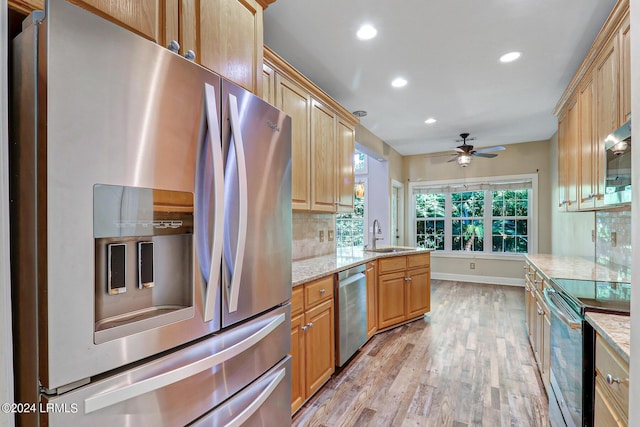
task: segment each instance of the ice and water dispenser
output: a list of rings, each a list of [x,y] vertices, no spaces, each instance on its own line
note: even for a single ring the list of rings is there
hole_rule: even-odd
[[[107,185],[94,185],[95,288],[95,318],[94,341],[97,344],[155,328],[193,316],[193,216],[194,206],[192,193],[154,189]]]

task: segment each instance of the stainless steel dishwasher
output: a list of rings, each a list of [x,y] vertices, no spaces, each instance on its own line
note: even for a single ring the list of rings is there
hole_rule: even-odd
[[[336,333],[337,350],[336,364],[341,367],[350,359],[367,340],[367,322],[366,277],[364,272],[367,267],[363,264],[340,272],[336,284],[337,306]]]

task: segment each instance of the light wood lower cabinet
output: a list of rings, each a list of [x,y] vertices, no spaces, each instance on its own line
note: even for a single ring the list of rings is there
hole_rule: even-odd
[[[383,329],[420,316],[430,311],[430,253],[382,258],[378,260],[378,329]]]
[[[546,285],[545,280],[540,273],[534,267],[527,263],[525,266],[525,318],[529,339],[544,386],[548,389],[550,382],[550,359],[551,355],[550,340],[550,314],[549,309],[543,298],[543,291]]]
[[[292,359],[292,397],[291,408],[292,414],[328,380],[335,370],[335,348],[334,301],[333,297],[334,281],[333,274],[294,289],[292,293],[291,347],[290,352]]]
[[[629,366],[600,335],[596,333],[595,370],[595,396],[594,423],[595,427],[621,426],[626,427],[628,423],[629,401]]]
[[[377,331],[377,274],[376,261],[371,261],[366,264],[366,269],[365,273],[366,277],[367,313],[367,339],[371,338]]]

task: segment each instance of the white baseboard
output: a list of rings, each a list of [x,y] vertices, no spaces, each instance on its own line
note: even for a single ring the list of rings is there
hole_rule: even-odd
[[[490,284],[524,287],[524,278],[521,279],[505,277],[480,276],[456,274],[431,272],[431,279],[442,280],[459,281],[475,283]]]

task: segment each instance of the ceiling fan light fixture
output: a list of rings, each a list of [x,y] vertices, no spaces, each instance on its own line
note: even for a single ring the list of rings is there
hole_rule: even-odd
[[[373,38],[377,35],[377,31],[372,25],[368,24],[363,24],[359,29],[356,34],[359,39],[362,40],[369,40]]]
[[[471,155],[467,154],[460,154],[459,156],[458,154],[457,161],[458,165],[462,167],[466,167],[471,164],[472,159]]]

